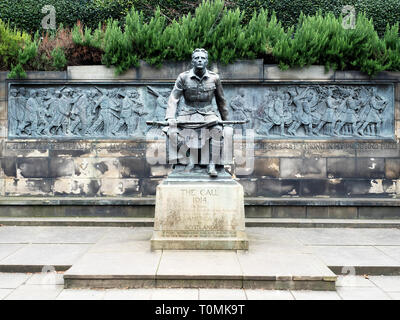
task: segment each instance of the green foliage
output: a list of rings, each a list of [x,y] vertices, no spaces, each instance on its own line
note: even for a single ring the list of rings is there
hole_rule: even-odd
[[[27,78],[27,75],[24,69],[20,63],[19,63],[15,66],[12,65],[11,71],[8,73],[7,78],[10,79],[23,79]]]
[[[55,47],[57,48],[54,48],[51,54],[53,61],[52,66],[57,70],[64,70],[67,65],[67,60],[65,56],[64,50],[60,47]]]
[[[103,45],[104,35],[103,28],[101,23],[100,22],[97,29],[95,29],[92,33],[92,29],[88,27],[85,27],[83,32],[83,26],[79,23],[74,26],[75,27],[71,30],[71,34],[73,42],[78,45],[83,46],[92,47],[96,48],[101,49]]]
[[[331,13],[324,15],[320,12],[313,16],[307,16],[301,15],[298,23],[298,27],[294,32],[292,38],[290,35],[292,31],[288,32],[289,37],[283,37],[277,41],[276,45],[273,49],[273,54],[279,62],[282,69],[286,69],[290,67],[302,67],[314,64],[321,64],[326,66],[326,69],[357,69],[367,73],[370,77],[380,71],[387,69],[386,60],[385,47],[374,28],[372,21],[363,14],[358,15],[354,29],[346,29],[342,27],[342,18],[337,18]],[[391,36],[395,39],[396,37],[392,32]],[[396,55],[400,55],[399,51]]]
[[[100,23],[95,27],[78,22],[71,30],[61,27],[56,31],[46,32],[39,41],[39,31],[32,42],[29,35],[14,30],[0,21],[0,67],[5,68],[13,65],[12,74],[22,77],[24,68],[28,70],[64,70],[67,64],[74,65],[103,63],[109,67],[115,66],[117,75],[132,67],[139,67],[139,60],[144,60],[151,65],[160,66],[163,61],[181,61],[190,59],[192,51],[196,48],[205,48],[209,53],[209,60],[230,63],[238,59],[264,59],[264,63],[278,63],[283,70],[292,67],[303,67],[315,64],[325,65],[326,69],[351,69],[360,70],[372,76],[381,70],[400,70],[400,47],[399,24],[388,24],[380,38],[372,20],[366,13],[359,13],[354,28],[344,28],[342,18],[334,9],[338,7],[342,0],[331,0],[307,1],[310,5],[306,11],[313,13],[322,6],[331,8],[332,12],[325,13],[322,9],[311,15],[301,14],[296,22],[287,28],[279,19],[279,12],[275,13],[263,8],[273,4],[285,8],[290,12],[298,8],[305,0],[294,0],[289,4],[288,0],[242,1],[254,4],[251,15],[236,8],[232,4],[240,1],[225,3],[221,0],[203,0],[193,11],[186,8],[189,13],[171,21],[165,14],[165,8],[157,7],[151,17],[131,4],[142,6],[135,0],[81,0],[79,5],[95,5],[99,11],[118,4],[123,12],[130,8],[122,23],[116,19],[108,19],[105,24]],[[147,0],[154,5],[168,0]],[[389,11],[395,8],[389,6],[391,0],[385,0]],[[64,1],[54,0],[58,5]],[[197,1],[186,1],[186,7],[190,3]],[[366,4],[367,0],[356,2]]]
[[[394,71],[400,71],[400,50],[399,23],[397,23],[391,27],[388,25],[385,33],[383,39],[385,46],[388,59],[388,62],[391,66],[387,68]]]
[[[24,32],[21,32],[10,28],[9,24],[7,24],[0,20],[0,70],[6,70],[12,65],[16,65],[18,56],[20,50],[26,43],[30,41],[30,36]]]
[[[122,31],[118,21],[113,20],[109,20],[106,28],[104,42],[104,54],[102,59],[102,63],[109,67],[114,65],[116,68],[116,73],[118,74],[122,73],[128,69],[133,66],[139,66],[139,60],[138,56],[134,53],[133,48],[133,43],[128,39],[127,34]]]

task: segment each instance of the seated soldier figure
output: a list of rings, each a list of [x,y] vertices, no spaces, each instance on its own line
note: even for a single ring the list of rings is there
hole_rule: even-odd
[[[223,140],[222,133],[223,129],[221,125],[218,125],[217,121],[222,120],[229,120],[228,110],[220,78],[216,73],[207,70],[208,58],[208,52],[204,49],[195,49],[192,54],[192,69],[182,73],[178,77],[169,98],[165,118],[169,124],[168,132],[170,145],[177,150],[176,159],[178,163],[183,163],[182,159],[187,157],[187,151],[179,152],[184,143],[190,147],[189,137],[183,133],[186,129],[196,130],[198,132],[206,128],[211,135],[207,141],[197,145],[197,149],[203,149],[206,142],[209,151],[207,159],[202,151],[201,164],[207,164],[207,171],[210,176],[214,177],[218,175],[216,166],[223,166],[221,157]],[[186,166],[186,171],[191,171],[198,162],[198,155],[191,148],[189,158],[189,163],[184,163]],[[198,122],[200,125],[180,125],[178,130],[176,122]],[[177,112],[179,100],[183,96],[184,102]],[[214,96],[216,101],[216,107],[212,103]],[[170,139],[175,135],[175,139]]]

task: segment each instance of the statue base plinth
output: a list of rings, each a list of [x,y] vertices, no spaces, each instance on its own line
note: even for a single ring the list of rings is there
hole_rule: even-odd
[[[248,250],[248,240],[245,232],[244,203],[243,187],[226,173],[217,178],[210,178],[207,174],[197,173],[175,174],[173,173],[157,187],[154,231],[150,246],[154,250],[166,249],[175,250]]]

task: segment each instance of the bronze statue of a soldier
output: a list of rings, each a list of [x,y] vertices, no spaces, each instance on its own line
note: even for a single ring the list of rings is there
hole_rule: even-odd
[[[208,52],[204,49],[195,49],[192,54],[192,69],[182,73],[178,76],[173,89],[169,97],[165,118],[169,125],[168,132],[170,144],[174,140],[171,136],[176,135],[181,138],[182,143],[182,130],[177,129],[177,123],[192,122],[196,122],[200,125],[179,126],[184,129],[199,130],[206,127],[209,131],[220,134],[221,140],[211,139],[205,143],[210,143],[209,148],[211,156],[207,159],[201,158],[201,165],[207,164],[207,172],[210,176],[214,177],[218,175],[217,168],[223,167],[221,156],[222,144],[223,139],[222,135],[223,127],[217,122],[229,120],[229,114],[220,78],[217,73],[207,70],[208,58]],[[186,163],[186,171],[191,171],[198,162],[198,155],[190,149],[189,163]],[[188,155],[184,154],[178,152],[175,158],[178,162]],[[179,101],[183,95],[184,100],[178,109]],[[180,147],[178,143],[172,146],[177,150]],[[212,102],[215,97],[216,107]],[[188,136],[183,139],[187,141]],[[219,155],[214,154],[220,151]],[[204,146],[199,146],[199,149]]]

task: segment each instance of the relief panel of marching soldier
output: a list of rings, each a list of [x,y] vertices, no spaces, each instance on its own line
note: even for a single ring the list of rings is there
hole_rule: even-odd
[[[261,86],[249,85],[245,86],[227,85],[225,91],[233,120],[249,122],[235,125],[235,129],[254,129],[257,138],[337,138],[359,138],[392,137],[394,129],[393,87],[389,85],[282,85]],[[163,120],[171,89],[168,85],[146,86],[122,86],[118,87],[96,86],[64,86],[42,87],[10,85],[8,104],[9,132],[10,138],[100,138],[115,139],[144,138],[149,127],[145,125],[147,120]]]

